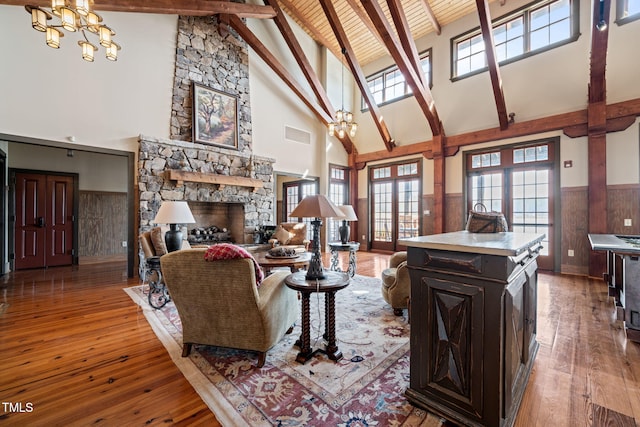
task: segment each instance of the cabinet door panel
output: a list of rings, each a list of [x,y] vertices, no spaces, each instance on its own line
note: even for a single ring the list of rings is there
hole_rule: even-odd
[[[478,287],[435,278],[425,278],[422,285],[415,292],[412,286],[412,299],[419,301],[427,301],[429,305],[423,315],[416,318],[412,315],[412,328],[420,328],[426,336],[431,337],[424,346],[412,346],[411,362],[426,366],[418,384],[411,384],[412,388],[420,389],[434,401],[449,402],[455,401],[462,412],[473,418],[481,419],[483,411],[482,389],[483,385],[482,370],[473,367],[482,366],[484,326],[484,294]],[[413,294],[416,292],[421,293],[423,297]],[[416,310],[414,305],[411,310]]]
[[[513,403],[514,387],[516,387],[518,379],[522,373],[525,354],[528,350],[528,342],[525,343],[525,318],[526,308],[525,304],[526,292],[526,275],[520,275],[517,280],[510,284],[506,290],[505,297],[505,373],[504,382],[505,391],[503,411],[503,418],[509,411],[509,409]]]

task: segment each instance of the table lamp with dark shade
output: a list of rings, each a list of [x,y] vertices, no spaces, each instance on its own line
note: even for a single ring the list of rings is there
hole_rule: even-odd
[[[176,228],[178,224],[194,223],[196,222],[186,201],[163,201],[157,214],[153,221],[155,224],[167,224],[170,226],[170,230],[165,233],[165,242],[168,252],[172,252],[178,250],[182,247],[182,242],[183,236],[181,231]]]
[[[323,195],[309,195],[304,198],[289,215],[290,217],[307,218],[315,218],[311,222],[313,235],[312,242],[312,255],[305,279],[309,280],[321,280],[325,278],[324,269],[322,263],[320,248],[320,228],[322,224],[322,218],[341,217],[342,213],[336,205]]]
[[[351,205],[343,205],[338,207],[343,214],[340,218],[342,221],[342,225],[338,228],[340,239],[342,244],[346,244],[349,242],[350,232],[350,226],[347,221],[357,221],[358,219],[354,210]]]

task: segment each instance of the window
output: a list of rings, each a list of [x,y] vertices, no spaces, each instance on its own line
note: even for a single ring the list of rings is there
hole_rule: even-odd
[[[392,67],[368,77],[367,82],[373,98],[377,105],[380,105],[404,98],[412,93],[410,86],[408,85],[402,72],[396,67]],[[431,51],[429,50],[420,55],[421,67],[426,82],[431,86]],[[362,98],[362,109],[368,108],[364,98]]]
[[[617,0],[616,5],[616,23],[619,25],[623,25],[630,22],[640,19],[640,0]]]
[[[579,36],[579,0],[544,0],[529,5],[493,22],[493,35],[496,52],[496,58],[499,63],[506,63],[523,58],[574,40]],[[472,31],[452,40],[452,55],[453,59],[452,80],[486,70],[488,66],[485,51],[485,47],[480,28]],[[630,2],[640,0],[626,0]]]

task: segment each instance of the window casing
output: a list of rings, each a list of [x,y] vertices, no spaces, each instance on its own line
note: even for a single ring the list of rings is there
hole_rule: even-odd
[[[410,87],[407,83],[403,74],[397,66],[383,70],[370,76],[366,79],[373,98],[378,106],[387,104],[411,95],[412,91]],[[431,48],[420,55],[420,61],[423,75],[431,88],[431,70],[432,66],[431,61]],[[365,111],[368,107],[363,96],[361,103],[361,108]]]
[[[623,25],[636,20],[640,19],[640,0],[616,0],[616,23],[619,25]]]
[[[579,0],[543,0],[531,4],[493,21],[493,35],[497,61],[501,64],[509,63],[559,46],[576,40],[579,36]],[[479,27],[471,31],[451,40],[452,70],[452,81],[488,70],[484,41]]]

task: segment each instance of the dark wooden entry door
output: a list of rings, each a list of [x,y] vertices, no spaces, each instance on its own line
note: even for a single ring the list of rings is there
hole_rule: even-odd
[[[69,176],[47,175],[32,173],[16,173],[16,188],[15,269],[37,268],[72,264],[73,234],[73,206],[74,188],[73,177]]]

